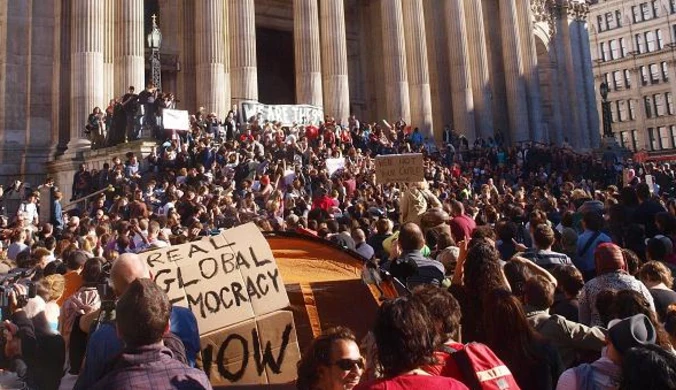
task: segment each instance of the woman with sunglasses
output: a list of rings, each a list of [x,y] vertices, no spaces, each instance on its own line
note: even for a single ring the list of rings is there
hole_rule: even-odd
[[[350,329],[343,327],[330,328],[312,342],[303,355],[302,359],[298,362],[297,373],[298,378],[296,384],[297,390],[349,390],[354,388],[359,382],[364,370],[365,364],[353,333]]]

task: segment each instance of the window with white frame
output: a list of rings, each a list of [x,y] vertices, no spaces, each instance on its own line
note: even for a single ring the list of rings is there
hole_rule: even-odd
[[[652,52],[657,50],[655,35],[656,34],[652,31],[649,31],[645,32],[645,40],[646,48],[647,52]]]
[[[608,30],[616,28],[616,22],[613,13],[609,12],[604,15],[605,16],[606,28]]]
[[[636,6],[632,6],[631,9],[632,9],[633,21],[635,23],[642,21],[642,16],[640,7]],[[599,23],[603,23],[603,17],[599,15],[598,20],[599,18]]]
[[[649,96],[645,96],[644,99],[644,104],[645,114],[646,118],[652,118],[653,116],[652,104],[652,100]]]
[[[676,0],[670,0],[670,12],[673,13],[671,14],[676,13]]]
[[[661,1],[656,0],[652,0],[651,4],[652,6],[652,18],[656,18],[658,17],[660,13],[660,9]]]
[[[605,24],[603,18],[603,16],[599,15],[597,17],[597,23],[598,31],[601,32],[605,31]]]
[[[604,42],[600,42],[599,47],[599,58],[604,62],[608,60],[608,59],[606,56],[606,43]]]
[[[629,99],[628,101],[629,113],[629,117],[632,121],[636,119],[636,101],[632,99]]]
[[[669,128],[670,130],[672,145],[675,145],[676,147],[676,126],[672,125]]]
[[[655,31],[657,43],[657,50],[662,50],[664,46],[664,43],[662,33],[660,29],[658,29]]]
[[[637,130],[633,130],[631,131],[632,139],[632,150],[636,151],[637,149],[638,151],[638,132]]]
[[[623,70],[625,86],[626,89],[630,89],[631,87],[631,77],[630,70],[626,69]]]
[[[651,17],[651,11],[650,7],[648,3],[642,3],[641,5],[640,3],[641,13],[641,21],[649,20]]]
[[[627,41],[625,38],[621,38],[619,39],[621,50],[621,54],[622,58],[626,57],[629,53],[629,49]]]
[[[659,127],[658,126],[657,131],[660,141],[660,149],[668,149],[670,145],[669,146],[670,138],[670,133],[668,128],[666,127]]]
[[[628,120],[627,114],[627,110],[626,101],[622,100],[617,102],[618,108],[618,118],[619,122],[624,122]]]
[[[619,90],[622,86],[623,82],[622,77],[622,73],[619,71],[614,71],[613,74],[613,86],[615,90]]]
[[[649,78],[648,71],[647,67],[642,65],[639,68],[641,76],[641,82],[643,85],[647,85],[648,83]]]
[[[617,106],[616,104],[613,104],[613,102],[610,102],[609,106],[611,114],[611,122],[614,123],[618,122],[617,113],[618,113]]]
[[[617,28],[622,27],[623,23],[622,18],[622,13],[620,10],[616,10],[615,12],[616,26],[619,27]]]
[[[630,136],[628,131],[623,131],[621,132],[620,133],[620,140],[621,146],[625,148],[629,148],[630,142]]]
[[[650,76],[650,80],[651,84],[655,84],[659,83],[660,79],[660,69],[657,64],[650,64],[649,67]]]
[[[641,54],[645,52],[644,39],[643,34],[642,34],[638,33],[640,34],[635,34],[635,36],[636,50],[638,54]]]
[[[665,107],[662,94],[653,94],[652,99],[654,107],[654,113],[656,117],[664,116],[665,114]]]
[[[621,58],[620,46],[617,40],[610,40],[609,45],[610,45],[611,55],[611,59],[614,60]]]
[[[667,112],[668,115],[674,115],[675,111],[674,112],[674,107],[673,96],[671,92],[667,92],[666,94],[665,92],[665,97]]]
[[[660,140],[656,132],[655,128],[648,128],[648,133],[649,137],[650,147],[652,151],[656,151],[660,150]]]
[[[669,80],[669,76],[668,63],[666,62],[661,62],[660,67],[661,67],[662,79],[664,82],[668,82]]]

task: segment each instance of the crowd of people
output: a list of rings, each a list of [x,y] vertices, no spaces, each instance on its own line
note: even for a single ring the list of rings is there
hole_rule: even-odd
[[[327,329],[302,353],[296,386],[300,389],[480,389],[603,389],[676,388],[676,292],[672,291],[676,257],[676,206],[673,170],[669,164],[635,164],[612,154],[577,153],[566,145],[508,144],[501,133],[472,143],[446,126],[440,143],[400,120],[393,123],[365,123],[353,116],[343,125],[328,117],[320,125],[282,124],[259,117],[241,118],[235,107],[224,119],[200,109],[191,118],[192,130],[163,139],[149,156],[115,156],[99,170],[88,170],[84,163],[73,179],[72,193],[78,207],[62,211],[63,194],[49,179],[50,199],[39,199],[38,192],[29,192],[18,210],[9,210],[2,227],[2,273],[8,277],[31,279],[38,291],[34,298],[20,283],[6,295],[3,366],[35,389],[57,389],[64,374],[78,377],[74,388],[211,388],[204,373],[195,367],[200,350],[198,326],[190,310],[170,306],[165,293],[154,284],[138,253],[194,240],[251,221],[264,232],[291,231],[331,241],[364,257],[366,283],[388,281],[402,286],[402,297],[381,304],[370,334],[362,341],[345,327]],[[425,181],[380,184],[375,175],[376,155],[423,153]],[[50,204],[50,221],[39,221],[38,205]],[[326,160],[343,159],[338,170]]]

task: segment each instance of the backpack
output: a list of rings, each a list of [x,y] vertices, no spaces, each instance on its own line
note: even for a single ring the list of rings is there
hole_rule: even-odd
[[[465,345],[463,349],[457,350],[447,345],[442,345],[441,350],[450,354],[453,358],[462,374],[464,380],[462,382],[471,390],[521,390],[508,367],[495,354],[488,346],[480,343],[473,342]]]

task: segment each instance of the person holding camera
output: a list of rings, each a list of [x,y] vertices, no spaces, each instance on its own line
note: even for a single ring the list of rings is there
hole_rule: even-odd
[[[36,328],[34,322],[38,316],[44,316],[44,301],[40,297],[31,306],[32,314],[24,310],[28,301],[28,287],[16,282],[8,296],[9,304],[7,308],[10,318],[2,323],[2,339],[5,347],[0,351],[0,368],[14,372],[30,389],[49,390],[54,390],[58,389],[63,372],[65,349],[63,339],[58,333],[52,332],[48,329]],[[41,307],[38,302],[42,303]]]
[[[148,279],[152,277],[147,266],[137,254],[126,253],[119,256],[111,268],[110,275],[113,296],[106,297],[102,296],[102,308],[98,310],[83,315],[80,319],[80,328],[90,330],[85,359],[74,389],[89,389],[109,372],[113,359],[124,352],[125,340],[119,337],[125,333],[118,334],[116,315],[119,319],[119,311],[115,309],[114,302],[117,297],[122,297],[131,285],[138,279]],[[199,333],[196,320],[190,309],[174,306],[170,309],[170,331],[163,334],[162,339],[165,347],[171,350],[171,356],[180,362],[194,367],[196,357],[200,350]],[[138,327],[141,317],[136,318],[131,316],[134,326]],[[112,304],[111,310],[103,310],[108,304]],[[138,344],[131,347],[139,347]]]

